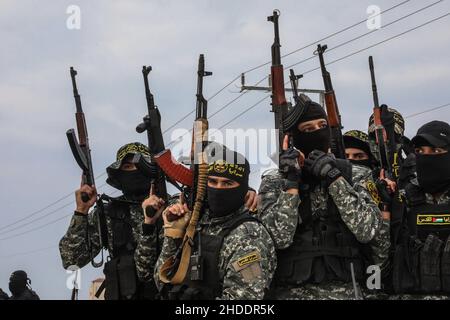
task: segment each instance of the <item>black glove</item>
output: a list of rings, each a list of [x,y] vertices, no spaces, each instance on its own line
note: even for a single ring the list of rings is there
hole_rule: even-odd
[[[377,181],[375,182],[380,199],[383,211],[390,211],[392,202],[393,194],[391,194],[388,190],[386,181],[381,179],[377,179]]]
[[[288,150],[283,150],[280,156],[279,171],[282,175],[287,181],[285,188],[286,190],[292,188],[298,188],[298,184],[301,178],[301,168],[298,161],[300,155],[299,151],[293,148],[286,149]]]
[[[327,187],[328,186],[339,177],[341,176],[341,172],[337,167],[335,158],[319,150],[313,150],[308,156],[305,160],[305,164],[304,169],[308,171],[312,176],[326,182]]]
[[[387,105],[384,104],[380,106],[380,115],[381,121],[384,127],[394,126],[395,121],[394,118],[394,112],[389,111]]]
[[[388,139],[388,140],[393,138],[392,143],[396,140],[395,127],[395,123],[394,112],[389,111],[387,105],[384,104],[380,106],[380,111],[381,115],[380,116],[383,127],[384,126]]]

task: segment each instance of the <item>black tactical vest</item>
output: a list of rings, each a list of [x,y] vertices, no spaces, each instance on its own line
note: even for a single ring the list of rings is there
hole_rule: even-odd
[[[173,286],[169,285],[165,285],[161,293],[164,299],[175,300],[211,300],[221,296],[222,291],[223,281],[219,274],[219,256],[223,245],[224,239],[227,236],[235,229],[243,223],[249,221],[260,222],[257,218],[247,213],[233,217],[231,220],[226,222],[219,234],[214,236],[206,234],[200,229],[196,234],[194,240],[196,250],[191,255],[190,263],[186,277],[182,284]],[[198,254],[199,243],[200,245],[200,257]]]
[[[106,263],[104,268],[105,280],[105,300],[132,299],[154,299],[158,291],[154,281],[146,282],[140,282],[137,277],[136,266],[134,259],[134,254],[137,244],[133,236],[130,209],[131,202],[118,199],[110,199],[111,201],[106,205],[104,214],[110,219],[110,226],[112,233],[112,244],[108,247],[112,248],[110,255],[111,259]]]
[[[424,192],[417,186],[413,184],[408,184],[405,189],[408,206],[408,211],[407,215],[408,227],[410,235],[415,236],[423,242],[431,232],[432,233],[439,237],[442,241],[446,240],[450,234],[450,203],[438,205],[439,204],[430,204],[426,203],[426,197]]]
[[[393,265],[393,286],[396,293],[420,293],[433,294],[450,293],[450,204],[427,204],[425,193],[417,186],[411,183],[406,186],[405,189],[408,206],[406,227],[408,228],[408,235],[396,246],[395,251]]]
[[[351,282],[351,268],[349,264],[353,263],[356,280],[363,279],[367,262],[363,253],[367,251],[367,247],[357,241],[355,237],[342,220],[334,202],[329,198],[327,209],[313,216],[312,213],[309,192],[300,192],[302,200],[298,210],[303,222],[297,226],[292,245],[286,249],[277,251],[277,269],[274,277],[273,288],[281,286],[295,286],[307,283],[318,283],[336,280]],[[351,165],[346,161],[338,161],[338,165],[347,181],[351,181]]]

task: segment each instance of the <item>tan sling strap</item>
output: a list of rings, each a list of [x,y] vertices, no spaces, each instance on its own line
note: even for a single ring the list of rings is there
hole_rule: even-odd
[[[190,221],[183,239],[181,258],[175,275],[169,279],[168,273],[175,268],[176,258],[178,257],[173,256],[166,260],[160,268],[160,280],[164,283],[179,284],[183,282],[186,276],[189,266],[196,228],[202,208],[203,202],[205,198],[207,182],[208,167],[203,150],[199,150],[197,153],[199,163],[198,168],[198,173],[196,189],[196,197],[192,214]],[[195,120],[194,129],[194,141],[204,141],[204,137],[207,129],[207,121],[204,119]],[[196,145],[201,147],[201,143]]]

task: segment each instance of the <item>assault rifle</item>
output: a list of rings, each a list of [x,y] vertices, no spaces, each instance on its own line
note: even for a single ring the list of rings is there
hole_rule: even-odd
[[[284,77],[283,71],[284,69],[281,63],[281,59],[280,46],[281,48],[279,33],[279,26],[278,21],[280,14],[279,10],[274,10],[272,16],[267,17],[267,20],[274,24],[274,41],[271,47],[271,56],[272,58],[271,73],[272,93],[271,98],[272,112],[274,113],[275,123],[275,129],[278,130],[278,137],[277,154],[280,154],[282,147],[285,133],[283,126],[283,120],[288,110],[288,105],[285,94]]]
[[[386,174],[386,177],[392,180],[393,178],[390,152],[389,147],[389,143],[387,135],[381,119],[381,108],[380,110],[378,95],[373,62],[373,57],[369,55],[369,66],[371,77],[372,89],[374,105],[373,110],[374,117],[375,131],[376,143],[378,147],[377,150],[381,166],[384,170]]]
[[[345,152],[345,148],[343,140],[342,132],[341,115],[340,115],[336,99],[335,93],[333,88],[330,74],[327,70],[324,61],[323,54],[327,48],[326,44],[322,46],[319,44],[315,53],[319,56],[320,65],[324,84],[325,92],[325,101],[328,119],[328,124],[331,130],[331,150],[335,157],[341,159],[346,159]]]
[[[66,134],[71,150],[76,161],[83,173],[82,176],[82,184],[86,184],[91,186],[95,186],[95,182],[90,149],[86,122],[84,113],[82,109],[81,100],[77,87],[75,76],[77,75],[77,71],[71,66],[70,71],[76,107],[76,111],[75,115],[78,135],[78,140],[74,129],[67,130]],[[99,196],[96,203],[97,207],[95,211],[97,215],[97,225],[99,236],[100,246],[101,248],[105,247],[108,242],[106,228],[106,219],[104,215],[103,202]],[[101,262],[95,262],[92,256],[92,250],[89,249],[91,256],[91,264],[96,268],[103,265],[103,251],[101,250]],[[83,202],[89,202],[89,197],[86,193],[82,193],[81,197]]]
[[[174,255],[164,262],[160,271],[160,278],[163,283],[180,284],[186,276],[189,265],[195,265],[196,269],[199,270],[195,276],[195,280],[201,280],[202,276],[201,254],[200,249],[191,258],[191,254],[194,244],[194,238],[198,221],[202,210],[206,192],[208,165],[204,150],[207,139],[208,122],[207,119],[207,101],[203,95],[203,77],[212,75],[212,72],[205,71],[204,55],[202,53],[199,58],[198,69],[197,75],[198,75],[196,102],[196,118],[194,123],[193,132],[190,170],[180,164],[176,163],[170,154],[170,150],[166,150],[155,157],[158,164],[171,179],[180,182],[185,181],[189,193],[188,202],[188,207],[192,211],[192,215],[184,236],[182,244]]]
[[[155,161],[153,156],[161,152],[165,149],[162,131],[161,130],[161,116],[158,108],[155,104],[153,95],[149,88],[148,76],[153,67],[149,66],[143,66],[142,72],[144,81],[145,92],[148,110],[148,114],[143,118],[143,122],[136,127],[136,131],[139,133],[147,132],[148,146],[150,150],[152,163]],[[155,178],[151,182],[151,187],[150,194],[154,194],[165,201],[167,203],[168,198],[166,184],[166,178],[164,172],[157,166]],[[152,217],[156,212],[150,207],[146,207],[146,216]]]

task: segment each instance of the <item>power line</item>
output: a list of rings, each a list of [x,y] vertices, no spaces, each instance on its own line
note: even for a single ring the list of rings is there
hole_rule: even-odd
[[[421,8],[408,14],[397,19],[387,24],[381,26],[380,29],[375,29],[358,36],[347,41],[341,43],[327,50],[327,53],[334,50],[353,42],[371,34],[378,31],[379,30],[385,28],[405,19],[410,17],[427,9],[431,7],[436,5],[445,0],[440,0]],[[284,70],[288,69],[315,58],[316,56],[317,55],[312,55],[312,56],[290,65],[284,68]]]
[[[209,120],[226,108],[239,99],[244,95],[250,92],[251,91],[245,91],[241,93],[235,98],[234,98],[230,101],[221,107],[219,108],[208,117]],[[166,148],[171,146],[171,145],[175,144],[177,140],[173,140],[166,145]],[[192,132],[192,129],[190,129],[190,130],[178,138],[181,138]],[[266,79],[264,78],[254,84],[254,86],[256,86]]]
[[[39,252],[46,251],[50,249],[57,248],[58,246],[59,245],[54,245],[52,246],[46,247],[38,249],[37,249],[30,251],[13,254],[12,255],[0,256],[0,259],[8,259],[13,257],[27,255],[34,254]]]
[[[0,235],[6,234],[16,230],[19,229],[20,229],[37,221],[41,220],[46,217],[56,213],[65,208],[69,206],[73,205],[74,202],[72,201],[62,206],[55,209],[43,216],[39,217],[36,218],[26,223],[20,225],[8,230],[1,232],[0,231]]]
[[[25,217],[15,221],[16,222],[14,222],[2,227],[0,227],[0,230],[6,229],[7,228],[18,223],[27,219],[49,208],[67,198],[72,195],[73,195],[73,192],[71,192],[71,193],[64,196],[46,206],[25,216]]]
[[[73,196],[74,192],[72,192],[57,200],[43,208],[33,212],[33,213],[29,214],[24,217],[13,222],[7,225],[0,228],[0,231],[8,228],[11,226],[15,225],[32,217],[42,212],[56,204],[67,198],[71,196]],[[105,186],[106,182],[98,187],[99,189]],[[52,214],[52,212],[41,217],[42,218]],[[70,204],[68,204],[55,210],[57,210],[65,207]],[[6,231],[4,232],[0,232],[0,234],[7,233],[10,231]],[[106,173],[104,173],[95,178],[98,178],[105,174]],[[69,203],[72,204],[73,202]],[[37,219],[33,220],[34,221]],[[16,229],[11,229],[14,230]]]
[[[355,23],[340,30],[330,34],[307,45],[296,49],[288,53],[281,56],[282,58],[286,57],[303,50],[316,44],[320,42],[331,38],[337,35],[353,28],[367,21],[367,19],[363,19]],[[237,76],[216,92],[210,97],[207,99],[210,101],[214,98],[233,83],[240,78],[240,74]],[[164,134],[170,130],[190,116],[196,110],[194,109],[183,116],[178,120],[167,128],[163,133]],[[382,11],[378,14],[373,17],[373,18],[390,11],[407,3],[412,0],[406,0],[395,5],[387,9]],[[258,69],[271,63],[271,61],[264,63],[251,68],[242,73],[248,73]]]
[[[405,116],[404,115],[404,119],[411,118],[434,111],[440,109],[445,108],[450,106],[450,103],[446,103],[446,104],[437,107],[433,107],[423,110],[423,111],[412,114]],[[357,130],[361,131],[365,131],[367,129],[363,128],[360,128]]]
[[[240,93],[236,98],[235,98],[230,101],[226,104],[219,108],[213,113],[208,117],[211,118],[218,114],[219,113],[233,103],[240,98],[245,94],[249,92],[247,91]],[[261,82],[265,80],[265,78],[264,78],[254,84],[254,86],[256,86],[260,84]]]
[[[22,228],[35,222],[43,219],[49,216],[59,212],[63,209],[74,204],[74,201],[72,201],[68,203],[51,211],[42,216],[36,218],[32,220],[11,229],[4,231],[0,232],[0,235],[3,235]],[[105,182],[105,184],[99,187],[99,188],[107,184]]]
[[[72,213],[70,213],[61,217],[51,221],[45,224],[28,230],[24,232],[12,235],[4,238],[0,238],[0,241],[8,240],[9,239],[24,235],[41,229],[55,223],[64,219],[74,214]]]
[[[345,59],[352,56],[369,49],[389,41],[404,35],[443,18],[449,15],[450,13],[445,14],[439,17],[428,21],[420,25],[405,31],[396,35],[383,40],[372,45],[356,51],[352,53],[327,63],[325,65],[329,65]],[[246,109],[235,117],[230,121],[225,124],[226,125],[232,122],[247,112],[252,109],[258,104],[262,102],[261,101],[254,105]],[[427,8],[431,6],[431,5],[421,8],[415,12],[409,14],[395,21],[390,23],[390,25],[397,21],[416,13]],[[213,114],[215,115],[224,110],[232,103],[228,103]],[[302,73],[304,75],[320,69],[320,66]],[[234,102],[244,94],[240,94],[239,96],[231,101]],[[256,83],[258,84],[268,77],[267,76]],[[439,1],[432,4],[434,5],[442,1],[442,0]],[[173,140],[169,145],[176,143]],[[267,95],[263,100],[270,96],[271,95]],[[288,80],[285,84],[289,83]]]
[[[427,109],[423,111],[408,115],[403,118],[407,119],[405,118],[410,118],[414,117],[427,113],[437,110],[445,108],[450,106],[450,103],[449,103],[436,107],[432,107],[434,108]]]
[[[450,12],[447,13],[424,23],[412,28],[393,36],[385,39],[369,46],[351,53],[342,57],[327,63],[325,64],[328,65],[333,64],[340,61],[367,50],[402,36],[410,32],[414,31],[427,25],[437,21],[446,17],[450,15]],[[320,69],[320,67],[316,67],[318,68],[311,69],[303,73],[303,75],[306,74],[310,73],[319,69]]]
[[[406,15],[399,18],[385,25],[384,28],[394,24],[397,22],[409,17],[420,12],[429,8],[443,1],[444,0],[440,0]],[[343,46],[363,37],[368,35],[379,30],[376,29],[359,36],[348,41],[343,42],[332,48],[328,50],[328,52]],[[228,103],[217,110],[213,115],[215,115],[221,112],[227,108],[231,103],[236,101],[243,96],[244,92],[234,99]],[[302,60],[284,68],[284,70],[290,68],[299,64],[315,58],[315,55],[310,57]],[[265,75],[265,77],[258,81],[255,85],[256,86],[263,81],[269,77]],[[306,72],[302,74],[306,74]],[[319,69],[321,68],[316,68]]]
[[[399,37],[432,23],[450,15],[450,12],[443,15],[428,21],[422,24],[391,37],[388,38],[369,46],[359,50],[352,52],[352,53],[330,62],[325,64],[328,65],[341,61],[347,58],[369,49]],[[242,112],[232,119],[232,121],[228,121],[225,125],[227,125],[240,117],[247,112],[252,109],[258,104],[269,97],[271,95],[267,95],[255,105],[253,105],[246,109]],[[307,71],[302,74],[310,73],[320,69],[320,67],[318,67]],[[285,84],[289,83],[288,80]],[[224,126],[223,125],[220,129]],[[443,107],[445,106],[440,106]]]
[[[36,231],[46,227],[72,215],[74,214],[72,212],[59,218],[53,220],[42,225],[25,231],[20,233],[14,234],[10,236],[4,238],[0,238],[0,241],[2,241],[17,237]],[[111,195],[117,193],[118,191],[116,190],[112,192]]]
[[[193,111],[190,111],[178,120],[163,131],[163,134],[167,133],[169,130],[173,128],[180,123],[190,116],[191,114],[195,112],[195,109],[191,110]],[[238,79],[240,78],[240,75],[233,79],[223,87],[216,92],[210,97],[206,100],[210,101],[216,97],[219,94],[233,83]]]
[[[218,128],[219,130],[223,128],[229,124],[234,121],[238,118],[246,113],[257,106],[258,105],[271,96],[270,94],[268,95],[267,95],[251,106],[243,111],[243,112],[239,114],[235,117],[233,118],[229,121],[224,124],[220,127]]]
[[[287,53],[281,56],[282,58],[286,57],[303,50],[314,45],[323,41],[331,38],[341,33],[351,29],[367,21],[367,18],[353,24],[322,38],[302,47],[296,49]],[[387,9],[372,17],[374,18],[382,14],[392,10],[409,2],[410,2],[410,0],[406,0]],[[267,62],[259,65],[245,71],[242,73],[248,73],[258,69],[264,66],[271,64],[271,60]]]
[[[20,229],[35,222],[43,219],[44,218],[59,212],[63,209],[71,205],[73,205],[74,201],[72,201],[68,203],[51,211],[52,212],[47,213],[44,215],[36,218],[24,224],[22,224],[14,228],[4,231],[0,232],[0,235],[2,235],[18,229]],[[107,184],[105,182],[105,184],[99,187],[100,188],[105,185]]]

